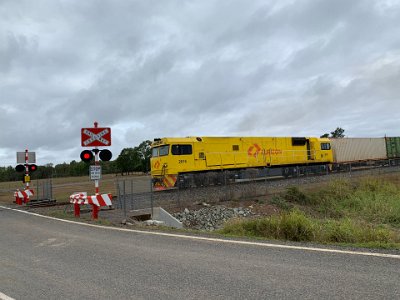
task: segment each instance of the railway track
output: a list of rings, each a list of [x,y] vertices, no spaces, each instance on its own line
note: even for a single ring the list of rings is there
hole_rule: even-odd
[[[29,207],[41,207],[58,206],[62,206],[68,204],[66,203],[57,203],[55,199],[50,200],[46,200],[47,199],[43,200],[33,200],[27,203],[26,206]]]
[[[153,202],[157,205],[161,205],[168,208],[181,208],[194,203],[200,203],[204,202],[211,203],[219,203],[225,201],[235,201],[263,197],[267,195],[273,195],[290,186],[306,186],[319,185],[334,180],[346,178],[357,178],[370,176],[375,177],[387,174],[396,173],[400,173],[400,166],[376,168],[365,168],[352,170],[352,172],[333,172],[328,175],[324,175],[320,174],[285,178],[283,176],[270,178],[259,178],[251,180],[243,181],[239,183],[232,183],[225,185],[213,185],[198,187],[160,191],[153,193]],[[135,195],[129,196],[126,199],[135,203],[136,199]],[[150,192],[147,202],[150,204]],[[140,198],[141,202],[143,197],[141,194]]]
[[[177,188],[161,191],[151,191],[143,189],[136,185],[137,189],[126,194],[114,195],[113,202],[118,203],[119,200],[124,201],[123,197],[130,201],[136,201],[137,204],[142,203],[143,207],[149,205],[153,196],[154,203],[162,203],[166,201],[170,203],[175,202],[191,202],[201,201],[201,199],[206,199],[212,202],[217,202],[230,197],[251,197],[259,194],[259,189],[269,189],[282,188],[293,185],[304,185],[333,180],[339,178],[348,177],[371,176],[394,172],[400,172],[400,166],[384,166],[378,167],[374,166],[368,168],[364,167],[356,168],[352,168],[350,172],[337,171],[326,174],[309,174],[286,178],[283,176],[277,176],[254,178],[238,179],[230,183],[205,186],[183,188],[179,189]],[[61,207],[71,204],[67,201],[59,202],[55,200],[48,200],[33,200],[26,204],[26,208],[55,207]]]

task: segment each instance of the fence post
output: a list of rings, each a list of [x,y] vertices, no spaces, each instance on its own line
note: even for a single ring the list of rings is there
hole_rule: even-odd
[[[130,209],[132,210],[134,209],[133,200],[133,179],[131,179],[130,182]]]
[[[177,196],[175,200],[176,202],[175,206],[177,204],[180,209],[182,208],[180,202],[181,204],[180,200],[182,189],[180,186],[179,184],[177,187],[176,194]],[[164,197],[161,197],[161,199],[164,199]]]
[[[36,199],[38,202],[39,198],[39,190],[40,192],[39,187],[39,179],[37,179],[36,182]]]
[[[119,206],[119,189],[118,178],[115,179],[116,196],[117,197],[116,208],[120,207]]]
[[[49,184],[50,188],[49,193],[49,198],[52,199],[53,199],[52,188],[52,179],[50,179]]]
[[[227,201],[231,200],[230,197],[230,193],[231,195],[230,191],[231,183],[229,179],[227,179],[225,185],[226,183],[225,190],[225,200]]]
[[[47,185],[43,182],[42,181],[42,186],[43,186],[42,190],[43,194],[42,192],[42,198],[45,199],[45,196],[44,196],[46,193],[46,189]]]
[[[151,198],[150,196],[151,208],[151,218],[153,218],[153,187],[151,177],[150,180],[150,190]]]
[[[117,207],[120,209],[122,209],[122,202],[121,197],[122,197],[120,185],[120,181],[118,178],[116,181],[117,197],[118,201],[117,203]]]
[[[123,204],[124,214],[125,220],[127,215],[126,208],[126,182],[124,178],[123,183]]]

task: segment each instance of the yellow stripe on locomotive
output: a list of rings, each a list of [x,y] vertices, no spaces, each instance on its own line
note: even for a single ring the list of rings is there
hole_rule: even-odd
[[[294,166],[324,164],[329,164],[334,161],[329,139],[312,137],[308,138],[282,137],[189,137],[185,138],[171,138],[155,139],[152,145],[151,174],[155,188],[164,189],[176,186],[179,174],[186,174],[211,171],[284,166]]]

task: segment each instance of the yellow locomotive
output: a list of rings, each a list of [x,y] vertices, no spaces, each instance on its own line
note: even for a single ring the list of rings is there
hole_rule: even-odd
[[[281,168],[283,175],[288,175],[300,166],[321,166],[325,168],[334,161],[329,139],[312,137],[187,137],[185,138],[169,138],[155,139],[152,144],[151,173],[155,189],[166,189],[176,187],[182,183],[186,186],[193,186],[213,184],[208,181],[210,177],[205,174],[216,174],[215,178],[224,171],[232,178],[238,178],[243,170],[265,170]]]

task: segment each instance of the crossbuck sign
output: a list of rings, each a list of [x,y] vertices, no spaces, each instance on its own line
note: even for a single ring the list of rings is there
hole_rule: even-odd
[[[81,146],[86,147],[108,146],[111,146],[111,128],[102,128],[96,127],[94,128],[82,128],[81,131]]]

